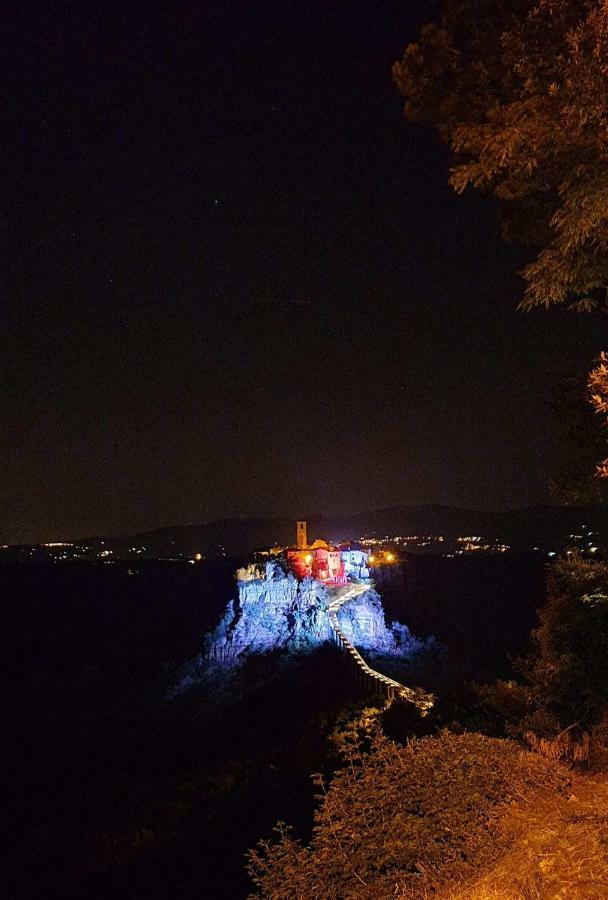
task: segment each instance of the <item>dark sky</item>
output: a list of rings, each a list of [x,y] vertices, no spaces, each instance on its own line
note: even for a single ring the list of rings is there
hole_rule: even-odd
[[[545,484],[559,457],[558,428],[547,407],[560,376],[587,367],[603,343],[591,320],[568,313],[517,313],[523,255],[500,242],[491,203],[474,195],[458,198],[447,187],[447,157],[432,134],[406,124],[389,67],[437,8],[436,3],[303,0],[51,3],[9,5],[9,97],[8,284],[2,311],[2,457],[0,539],[7,542],[135,530],[226,516],[352,511],[398,503],[438,502],[485,508],[525,505],[546,499]]]

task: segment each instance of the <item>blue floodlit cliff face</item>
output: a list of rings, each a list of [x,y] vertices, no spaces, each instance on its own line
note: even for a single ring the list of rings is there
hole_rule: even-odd
[[[281,649],[296,653],[309,652],[332,639],[327,610],[330,593],[324,585],[310,577],[300,581],[273,563],[268,563],[263,577],[237,581],[237,597],[229,602],[225,614],[214,632],[206,637],[204,651],[198,662],[201,668],[225,670],[238,666],[247,655]],[[385,624],[381,598],[371,586],[368,590],[343,606],[339,613],[340,624],[346,636],[359,650],[374,654],[398,657],[410,656],[422,649],[423,643],[410,635],[407,626],[394,623],[388,628]]]

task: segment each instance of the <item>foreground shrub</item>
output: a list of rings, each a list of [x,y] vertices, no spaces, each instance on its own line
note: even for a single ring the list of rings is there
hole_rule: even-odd
[[[292,837],[285,825],[279,824],[277,842],[263,842],[249,854],[251,875],[261,897],[277,900],[284,898],[377,898],[394,896],[396,892],[466,877],[481,865],[492,861],[497,851],[492,834],[499,806],[543,784],[559,791],[568,784],[568,775],[556,764],[520,750],[515,743],[474,734],[445,734],[414,741],[403,749],[379,734],[375,736],[369,754],[352,749],[348,754],[347,766],[336,774],[329,787],[318,777],[321,794],[311,846],[305,847]]]
[[[531,730],[541,737],[550,737],[573,725],[590,730],[602,717],[608,705],[608,565],[573,557],[559,561],[550,573],[547,599],[539,614],[539,626],[533,633],[533,650],[522,666],[522,672],[530,689],[532,701],[530,715],[521,723],[521,731]]]

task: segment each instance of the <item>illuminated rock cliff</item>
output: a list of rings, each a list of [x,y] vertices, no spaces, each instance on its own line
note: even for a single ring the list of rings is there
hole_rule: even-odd
[[[229,602],[222,620],[213,633],[207,636],[201,662],[211,667],[229,668],[238,665],[246,655],[280,649],[296,652],[309,652],[325,642],[329,642],[332,636],[327,611],[331,591],[315,579],[309,578],[299,581],[291,574],[287,574],[275,563],[267,563],[264,577],[237,582],[238,596]],[[340,625],[349,641],[362,651],[391,656],[409,656],[421,649],[422,642],[411,636],[406,626],[394,622],[389,628],[385,624],[381,598],[371,586],[367,591],[343,607],[340,612]]]

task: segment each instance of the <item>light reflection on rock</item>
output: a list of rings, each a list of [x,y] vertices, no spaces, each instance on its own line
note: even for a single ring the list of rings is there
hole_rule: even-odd
[[[328,588],[310,577],[299,581],[290,573],[286,573],[276,564],[268,562],[264,578],[237,582],[237,597],[228,604],[223,618],[213,633],[207,636],[201,661],[209,667],[232,668],[242,662],[246,655],[281,649],[298,653],[310,652],[324,643],[333,640],[327,612],[330,595]],[[362,651],[386,656],[403,657],[411,656],[423,647],[423,643],[411,635],[407,627],[398,623],[386,627],[381,598],[371,585],[369,589],[345,605],[339,612],[340,625],[349,641]]]

